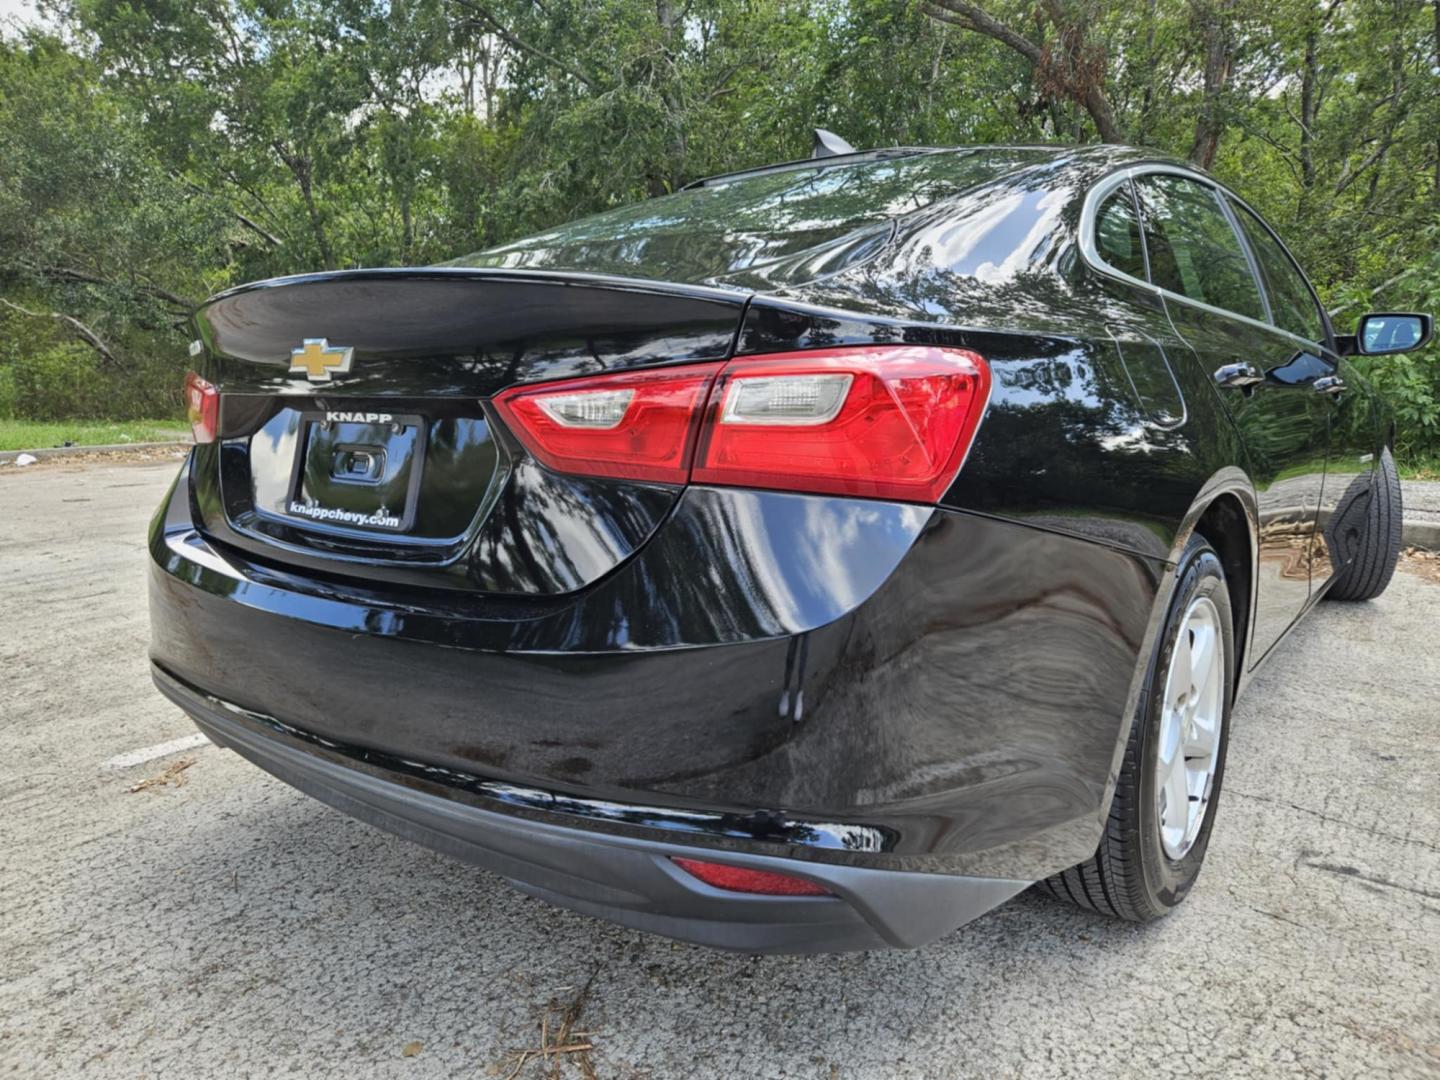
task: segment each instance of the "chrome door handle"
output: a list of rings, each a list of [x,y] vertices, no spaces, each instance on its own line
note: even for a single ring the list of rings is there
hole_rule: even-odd
[[[1218,386],[1225,388],[1247,388],[1263,382],[1265,378],[1251,365],[1242,361],[1223,365],[1214,372],[1213,377]]]
[[[1333,396],[1337,396],[1345,390],[1345,381],[1340,376],[1325,376],[1315,380],[1312,387],[1316,392]]]

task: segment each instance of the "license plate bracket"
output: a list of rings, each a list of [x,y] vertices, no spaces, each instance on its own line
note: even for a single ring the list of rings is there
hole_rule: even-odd
[[[329,411],[302,412],[299,439],[284,514],[312,528],[363,533],[404,533],[414,525],[428,426],[418,414],[393,414],[380,411]]]

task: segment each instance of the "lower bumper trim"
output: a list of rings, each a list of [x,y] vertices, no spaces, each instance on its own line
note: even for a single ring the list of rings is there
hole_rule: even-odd
[[[835,952],[920,946],[981,915],[1027,887],[1030,882],[858,867],[646,840],[514,816],[450,799],[358,761],[344,763],[285,741],[174,678],[156,666],[151,669],[158,689],[187,712],[209,737],[296,788],[348,814],[407,839],[498,873],[524,892],[578,912],[696,944],[757,953]],[[765,896],[726,892],[707,885],[676,867],[671,857],[699,855],[711,860],[810,878],[827,887],[833,897]]]

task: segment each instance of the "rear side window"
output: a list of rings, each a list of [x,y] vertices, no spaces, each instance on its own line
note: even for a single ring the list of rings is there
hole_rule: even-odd
[[[1281,245],[1259,220],[1244,207],[1231,200],[1231,205],[1259,266],[1275,324],[1281,328],[1317,344],[1324,339],[1323,323],[1318,305],[1303,275]]]
[[[1144,233],[1149,256],[1152,283],[1180,295],[1260,321],[1266,319],[1260,290],[1238,237],[1225,214],[1214,189],[1176,175],[1152,174],[1135,180],[1144,212]]]
[[[1101,259],[1111,267],[1140,280],[1146,280],[1146,271],[1139,222],[1129,185],[1125,182],[1102,203],[1096,217],[1096,248]]]

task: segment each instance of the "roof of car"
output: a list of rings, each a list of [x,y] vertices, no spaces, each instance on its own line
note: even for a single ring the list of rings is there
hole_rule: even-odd
[[[1080,191],[1114,168],[1157,159],[1155,154],[1126,146],[997,145],[942,148],[890,148],[777,164],[705,179],[672,194],[626,204],[449,262],[452,266],[587,272],[749,290],[771,290],[808,281],[866,261],[887,245],[899,222],[969,196],[978,199],[1009,177],[1024,176],[1025,205],[1006,215],[1012,226],[1035,211],[1051,185]]]
[[[786,171],[820,170],[853,165],[865,162],[926,155],[950,154],[956,156],[1006,150],[1023,150],[1031,152],[1047,152],[1057,159],[1068,157],[1081,158],[1090,161],[1100,158],[1118,165],[1143,160],[1160,160],[1183,164],[1176,159],[1137,147],[1113,144],[998,143],[994,144],[972,144],[947,147],[913,146],[895,146],[820,157],[813,157],[763,165],[702,177],[682,186],[681,191],[732,182],[739,179]]]

